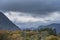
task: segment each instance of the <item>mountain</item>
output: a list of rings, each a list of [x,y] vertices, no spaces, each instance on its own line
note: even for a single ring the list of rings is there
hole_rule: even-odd
[[[60,24],[56,23],[51,24],[46,26],[39,26],[39,28],[43,28],[41,27],[45,28],[46,27],[51,28],[55,28],[58,33],[60,32]]]
[[[9,20],[1,11],[0,14],[0,30],[20,30],[20,28],[18,27]]]

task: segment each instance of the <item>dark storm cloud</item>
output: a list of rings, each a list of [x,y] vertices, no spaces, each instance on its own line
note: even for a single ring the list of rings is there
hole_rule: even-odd
[[[6,0],[5,2],[1,3],[1,5],[0,10],[7,11],[15,11],[24,12],[31,13],[33,16],[34,14],[37,15],[44,14],[45,15],[51,12],[60,11],[60,0],[12,0],[14,1],[10,0],[11,1]]]
[[[60,13],[59,15],[60,11],[59,13],[60,9],[60,0],[0,0],[0,10],[5,11],[3,12],[7,12],[5,13],[6,15],[10,20],[21,28],[31,27],[35,27],[39,26],[43,24],[43,25],[47,25],[53,23],[60,23]],[[10,11],[10,12],[9,13],[9,11]],[[17,12],[16,13],[16,11],[17,11]],[[28,16],[28,14],[29,14],[29,15]],[[48,15],[49,14],[51,15]],[[46,17],[46,15],[47,15],[47,16]],[[22,23],[22,24],[21,25],[21,23]],[[23,23],[24,23],[24,24],[23,25]]]

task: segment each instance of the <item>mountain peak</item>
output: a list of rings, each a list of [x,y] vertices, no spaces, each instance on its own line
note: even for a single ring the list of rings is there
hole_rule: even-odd
[[[0,30],[20,30],[20,28],[19,28],[13,23],[1,12],[0,13]]]

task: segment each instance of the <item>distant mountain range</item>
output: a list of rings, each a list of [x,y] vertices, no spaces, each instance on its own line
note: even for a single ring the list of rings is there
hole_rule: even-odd
[[[20,30],[20,28],[19,28],[8,19],[1,11],[0,14],[0,30]]]
[[[37,28],[31,27],[33,28],[26,28],[32,30],[37,30],[41,28],[53,28],[54,29],[55,28],[58,34],[60,31],[60,24],[58,23],[52,23],[54,24],[47,25],[43,26],[45,25],[41,26],[40,26]]]
[[[54,23],[49,25],[44,26],[40,26],[37,28],[48,28],[46,27],[50,28],[54,28],[53,29],[55,28],[58,34],[60,31],[60,24],[58,23]]]

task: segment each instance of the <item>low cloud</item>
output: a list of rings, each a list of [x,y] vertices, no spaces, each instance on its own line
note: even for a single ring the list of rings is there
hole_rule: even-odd
[[[24,22],[38,22],[39,21],[44,22],[55,21],[60,20],[59,17],[60,19],[60,12],[53,12],[49,15],[46,16],[42,18],[43,17],[34,17],[31,15],[20,12],[14,12],[10,11],[12,12],[6,12],[5,14],[11,21]]]
[[[53,12],[49,15],[46,16],[42,18],[43,17],[34,17],[31,15],[26,14],[21,12],[15,12],[9,11],[11,12],[6,12],[5,15],[13,22],[19,26],[28,27],[30,26],[28,25],[32,25],[29,27],[35,27],[36,25],[36,27],[40,25],[46,25],[54,23],[60,23],[60,12]],[[21,26],[21,24],[22,24],[22,25]]]
[[[39,18],[31,16],[31,15],[20,12],[6,12],[5,14],[11,21],[20,22],[24,22],[22,23],[27,22],[38,22],[39,21],[44,22],[46,21],[42,18]]]

